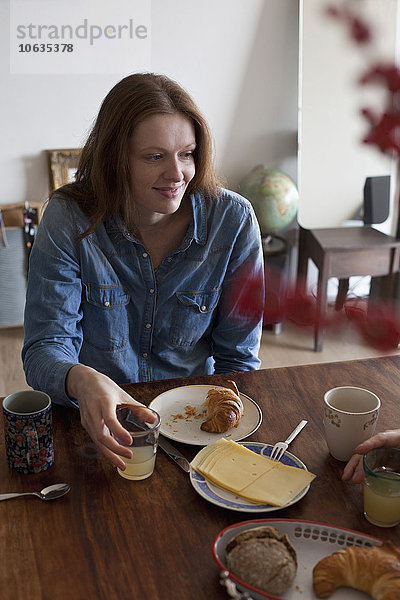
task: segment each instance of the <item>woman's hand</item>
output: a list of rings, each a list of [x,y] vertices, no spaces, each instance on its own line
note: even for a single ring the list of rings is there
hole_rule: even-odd
[[[117,437],[120,442],[129,445],[132,441],[129,432],[117,421],[116,410],[118,405],[132,405],[134,413],[150,422],[154,422],[154,416],[146,406],[136,401],[108,377],[89,367],[78,364],[71,368],[66,378],[66,388],[68,395],[76,399],[79,403],[82,424],[98,448],[115,467],[125,470],[125,464],[121,457],[131,458],[131,451],[119,443],[113,436]]]
[[[350,459],[345,468],[342,476],[342,480],[346,481],[351,479],[353,483],[360,484],[363,482],[364,477],[362,459],[362,455],[372,449],[384,446],[387,447],[400,447],[400,428],[379,433],[359,445],[355,450],[356,454]]]

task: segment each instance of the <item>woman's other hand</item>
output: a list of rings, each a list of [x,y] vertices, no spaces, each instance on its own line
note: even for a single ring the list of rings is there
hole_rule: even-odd
[[[354,483],[359,484],[363,482],[364,477],[362,459],[363,454],[374,448],[383,447],[400,447],[400,429],[396,429],[378,433],[355,448],[356,454],[350,459],[345,468],[341,480],[346,481],[350,480]]]

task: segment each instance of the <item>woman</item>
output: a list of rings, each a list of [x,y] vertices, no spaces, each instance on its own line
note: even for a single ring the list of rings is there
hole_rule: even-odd
[[[25,341],[22,355],[27,382],[33,387],[47,392],[55,403],[79,407],[82,423],[98,447],[113,464],[124,469],[123,457],[131,454],[110,435],[129,443],[130,436],[118,423],[115,416],[116,405],[128,401],[137,406],[136,411],[146,413],[146,408],[133,401],[117,384],[177,377],[255,369],[259,367],[258,352],[261,333],[261,313],[255,321],[238,318],[236,307],[241,304],[237,279],[262,277],[263,269],[260,233],[251,205],[240,196],[219,187],[213,166],[211,137],[207,124],[192,100],[178,84],[164,76],[151,74],[134,74],[120,81],[105,98],[94,126],[83,149],[75,182],[57,190],[52,196],[43,216],[31,254],[25,316]],[[262,307],[263,286],[259,285],[259,303]]]

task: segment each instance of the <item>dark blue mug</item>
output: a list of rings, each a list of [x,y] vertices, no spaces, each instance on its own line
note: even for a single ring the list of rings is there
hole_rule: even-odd
[[[4,427],[8,467],[23,473],[38,473],[45,470],[54,463],[54,453],[52,427],[51,398],[43,392],[32,390],[25,390],[8,395],[3,401]]]

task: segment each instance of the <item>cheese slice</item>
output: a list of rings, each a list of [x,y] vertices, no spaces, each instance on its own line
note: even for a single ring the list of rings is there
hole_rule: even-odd
[[[210,452],[206,455],[202,461],[200,466],[202,470],[207,471],[212,468],[216,461],[220,460],[229,450],[230,446],[228,442],[225,444],[220,444],[214,448],[212,448]]]
[[[285,506],[295,498],[316,476],[311,473],[301,468],[291,467],[278,462],[273,469],[264,474],[245,488],[240,490],[237,494],[252,502],[261,503],[266,503],[278,506]]]
[[[296,497],[316,476],[303,469],[282,464],[260,455],[235,442],[222,438],[216,442],[202,449],[192,461],[191,466],[215,484],[252,502],[269,504],[283,507]]]
[[[219,451],[219,449],[230,443],[224,438],[222,438],[216,442],[215,442],[204,447],[194,458],[190,463],[192,467],[196,470],[198,470],[197,467],[204,463],[206,459],[214,453]]]
[[[261,456],[242,446],[231,442],[229,448],[223,449],[208,467],[200,466],[200,471],[207,477],[219,485],[236,493],[248,486],[259,477],[274,467],[274,462]]]

